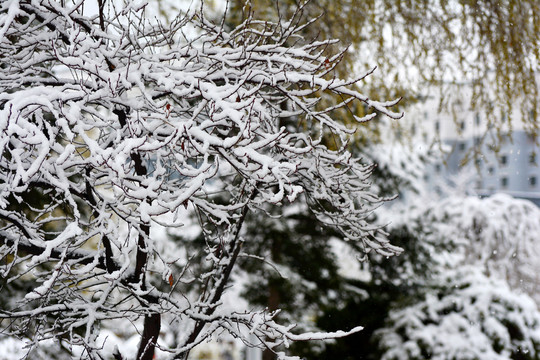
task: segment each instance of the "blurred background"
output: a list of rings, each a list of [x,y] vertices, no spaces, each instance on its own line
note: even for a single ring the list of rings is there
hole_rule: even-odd
[[[391,242],[405,249],[399,257],[385,258],[375,254],[359,260],[354,245],[343,241],[336,235],[314,225],[314,217],[301,208],[288,209],[273,219],[251,217],[248,235],[252,240],[249,251],[266,260],[243,260],[237,280],[243,289],[235,295],[250,305],[282,310],[277,318],[298,324],[298,328],[311,331],[349,329],[360,323],[365,329],[359,333],[337,341],[293,344],[292,352],[305,359],[538,359],[540,347],[539,279],[540,269],[540,169],[538,165],[538,73],[540,42],[540,4],[536,1],[399,1],[312,0],[302,10],[305,21],[317,19],[298,42],[332,37],[340,40],[329,52],[349,48],[334,77],[360,76],[376,67],[375,73],[358,90],[378,99],[402,98],[399,106],[405,116],[397,121],[379,117],[369,123],[357,124],[355,139],[348,147],[367,164],[375,164],[372,191],[390,199],[372,214],[372,221],[383,226]],[[212,2],[217,19],[226,10],[229,27],[240,22],[253,12],[255,19],[286,19],[302,4],[296,0],[233,2]],[[274,359],[272,352],[243,351],[240,343],[233,352],[207,348],[192,354],[193,359]],[[345,124],[354,124],[353,116],[370,110],[353,107],[339,115]],[[164,15],[171,4],[160,1],[160,9]],[[340,101],[325,97],[326,102]]]

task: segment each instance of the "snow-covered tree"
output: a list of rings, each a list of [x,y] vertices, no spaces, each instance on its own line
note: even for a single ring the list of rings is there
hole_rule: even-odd
[[[434,228],[432,236],[438,237],[443,242],[452,242],[454,247],[458,249],[454,255],[457,267],[463,264],[474,265],[481,267],[486,275],[498,277],[506,280],[512,289],[526,292],[540,304],[540,298],[538,294],[540,283],[540,266],[537,261],[540,256],[540,245],[537,238],[540,233],[540,209],[528,200],[516,199],[506,194],[496,194],[488,198],[484,198],[457,196],[450,197],[431,207],[423,216],[425,223],[431,223]]]
[[[393,221],[387,228],[391,242],[405,249],[400,256],[387,259],[371,255],[368,264],[370,278],[352,283],[361,295],[351,297],[343,292],[331,306],[322,306],[323,314],[316,320],[319,328],[329,331],[339,328],[346,328],[362,319],[364,330],[327,346],[323,352],[313,357],[319,359],[351,358],[374,359],[538,359],[540,329],[537,323],[539,317],[537,287],[540,210],[530,202],[500,194],[485,199],[455,194],[451,197],[435,201],[421,196],[406,196],[404,204],[399,202],[376,213],[386,221]],[[464,307],[451,308],[456,302]],[[493,318],[488,321],[486,312]],[[483,304],[475,301],[482,298]]]
[[[512,293],[506,282],[486,277],[478,267],[463,267],[456,270],[446,272],[441,278],[437,288],[427,294],[423,300],[411,306],[391,312],[387,327],[379,331],[380,345],[384,349],[383,360],[393,360],[432,359],[437,360],[456,359],[499,360],[536,359],[540,358],[540,314],[534,302],[528,295]]]
[[[431,277],[426,279],[413,297],[409,296],[408,302],[394,301],[386,317],[385,326],[376,331],[373,343],[383,351],[376,358],[391,360],[418,359],[540,359],[540,313],[535,301],[538,268],[536,262],[540,248],[536,240],[539,233],[540,212],[534,204],[502,194],[483,199],[456,195],[432,204],[409,207],[404,222],[422,224],[415,233],[420,243],[432,245],[428,255],[432,262]],[[399,278],[390,276],[387,281],[396,282]],[[397,266],[400,271],[407,272],[407,267]],[[399,259],[392,259],[388,265],[394,263]],[[414,264],[425,262],[421,259]]]
[[[299,34],[312,21],[301,22],[302,6],[286,21],[258,21],[250,17],[231,30],[207,20],[201,11],[182,14],[166,25],[145,15],[145,3],[97,1],[97,11],[85,7],[85,1],[10,0],[0,3],[0,241],[2,292],[10,295],[3,300],[0,318],[4,334],[26,339],[28,357],[39,357],[40,344],[57,343],[64,353],[94,359],[111,356],[103,329],[130,325],[141,335],[133,354],[113,353],[116,359],[135,356],[139,360],[153,359],[157,347],[168,358],[185,359],[193,347],[217,333],[229,333],[250,345],[274,349],[292,341],[343,336],[361,330],[358,326],[347,332],[298,334],[273,321],[273,313],[266,311],[236,311],[222,306],[222,299],[245,241],[243,225],[249,212],[267,216],[267,208],[302,201],[323,225],[330,226],[365,252],[373,250],[386,256],[399,252],[367,218],[382,200],[368,190],[371,167],[363,164],[346,149],[347,139],[355,130],[334,119],[332,113],[357,101],[373,110],[358,122],[370,121],[378,112],[397,119],[401,115],[388,109],[397,102],[376,102],[350,88],[368,76],[342,80],[333,75],[344,53],[327,56],[323,50],[334,41],[304,42]],[[162,236],[154,229],[182,227],[190,222],[189,212],[195,213],[205,242],[197,251],[204,254],[202,272],[191,272],[193,254]],[[339,96],[343,101],[323,110],[315,106],[324,92]],[[161,328],[174,328],[175,338],[160,338]],[[339,146],[326,147],[328,136]]]

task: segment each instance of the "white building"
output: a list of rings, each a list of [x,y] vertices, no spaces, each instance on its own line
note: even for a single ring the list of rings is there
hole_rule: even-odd
[[[517,109],[511,117],[512,121],[508,122],[508,115],[496,109],[492,112],[500,117],[495,127],[482,109],[474,110],[465,102],[455,101],[451,108],[451,112],[439,112],[437,99],[432,98],[421,104],[416,105],[411,111],[406,123],[412,129],[420,128],[422,141],[431,143],[433,148],[441,148],[443,155],[439,162],[428,167],[425,179],[435,191],[441,192],[443,186],[456,186],[458,181],[466,182],[466,191],[481,196],[487,196],[499,192],[507,193],[515,197],[529,199],[540,207],[540,156],[539,149],[540,137],[531,135],[531,131],[526,131],[526,126],[531,126],[521,121],[521,109]]]

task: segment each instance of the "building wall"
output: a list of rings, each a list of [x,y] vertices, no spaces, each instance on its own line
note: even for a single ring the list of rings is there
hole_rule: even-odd
[[[458,190],[485,197],[498,192],[507,193],[515,197],[528,199],[540,206],[540,137],[534,138],[525,131],[525,124],[521,121],[522,111],[517,105],[512,114],[505,114],[498,110],[493,111],[499,116],[498,127],[501,133],[499,135],[496,128],[490,128],[490,121],[482,110],[473,110],[467,100],[467,89],[463,88],[453,93],[451,92],[445,95],[454,97],[449,111],[441,112],[439,106],[440,101],[437,95],[426,97],[424,102],[417,104],[406,112],[402,123],[403,127],[413,129],[412,134],[417,133],[416,141],[431,144],[432,148],[443,151],[439,161],[427,166],[427,170],[424,179],[428,188],[442,195],[453,188],[462,187]],[[513,119],[510,123],[507,118]]]
[[[447,183],[451,183],[452,179],[464,173],[470,175],[469,188],[481,196],[487,196],[499,192],[507,193],[515,197],[528,199],[540,206],[540,167],[538,163],[537,147],[534,139],[524,131],[519,130],[503,136],[500,140],[495,140],[499,147],[496,151],[493,147],[491,141],[484,140],[481,146],[476,146],[480,140],[476,137],[470,137],[461,139],[457,138],[443,140],[450,150],[446,158],[446,166],[439,166],[441,176]]]

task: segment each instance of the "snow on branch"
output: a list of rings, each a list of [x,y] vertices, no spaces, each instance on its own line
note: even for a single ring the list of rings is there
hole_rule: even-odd
[[[147,17],[145,7],[100,1],[98,14],[88,15],[82,2],[42,0],[11,0],[0,3],[0,247],[2,276],[14,294],[9,307],[0,311],[0,318],[11,321],[4,332],[30,338],[29,355],[41,340],[61,338],[89,358],[99,358],[104,351],[97,339],[102,324],[120,318],[142,326],[137,359],[151,359],[158,346],[177,358],[184,358],[192,347],[222,329],[247,341],[245,330],[254,331],[265,346],[273,348],[288,341],[341,336],[346,333],[297,335],[265,318],[256,326],[256,314],[237,315],[219,307],[243,242],[242,226],[248,210],[267,204],[278,205],[305,199],[321,221],[340,230],[346,238],[387,256],[401,251],[387,242],[382,232],[366,220],[382,200],[369,192],[371,167],[360,162],[341,145],[338,150],[328,146],[325,136],[332,136],[342,145],[354,131],[332,115],[355,100],[393,119],[401,116],[390,109],[396,102],[375,102],[350,87],[363,79],[341,80],[331,75],[342,54],[327,59],[322,52],[333,40],[304,44],[300,37],[304,25],[298,18],[277,24],[248,18],[232,30],[212,23],[200,12],[180,16],[168,25]],[[176,228],[188,222],[186,211],[197,213],[206,237],[209,270],[204,274],[202,290],[195,298],[172,270],[176,255],[164,252],[163,240],[151,233],[153,223]],[[158,342],[163,314],[181,324],[184,331],[173,347]],[[323,92],[347,99],[323,109],[318,100]],[[181,273],[187,278],[189,261]]]

